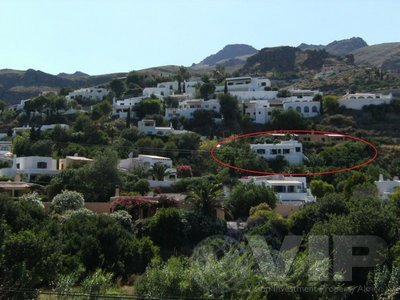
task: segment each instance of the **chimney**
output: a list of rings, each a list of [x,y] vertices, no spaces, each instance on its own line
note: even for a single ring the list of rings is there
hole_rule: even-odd
[[[120,195],[120,190],[119,185],[116,185],[115,188],[115,197],[119,197]]]
[[[379,174],[379,179],[380,183],[382,181],[384,181],[383,174]]]

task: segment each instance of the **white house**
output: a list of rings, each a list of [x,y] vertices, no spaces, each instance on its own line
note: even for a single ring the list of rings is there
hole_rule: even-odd
[[[199,85],[203,84],[203,82],[201,81],[186,81],[183,83],[185,87],[185,94],[192,95],[194,95],[196,91],[196,87]]]
[[[197,110],[201,109],[208,110],[212,110],[219,114],[220,110],[220,105],[219,100],[215,99],[208,100],[198,99],[188,99],[180,102],[178,108],[166,108],[165,113],[165,118],[167,119],[183,117],[188,118],[188,119],[193,118],[193,113]]]
[[[33,99],[24,99],[19,101],[21,102],[20,103],[16,104],[10,106],[10,109],[13,111],[20,111],[24,109],[25,103],[30,101]]]
[[[60,172],[57,168],[57,160],[50,157],[35,156],[19,157],[15,155],[13,159],[13,164],[11,168],[0,169],[0,175],[5,176],[9,176],[14,177],[18,174],[23,175],[27,177],[27,181],[30,181],[31,177],[39,175],[48,175],[50,176],[58,174]]]
[[[102,88],[91,87],[89,88],[82,88],[71,92],[65,97],[67,101],[70,101],[76,99],[77,97],[81,97],[82,99],[91,100],[101,101],[109,92],[109,90]]]
[[[139,132],[146,134],[163,136],[173,134],[180,134],[187,133],[190,131],[184,130],[176,130],[172,127],[171,123],[169,127],[157,127],[156,124],[155,120],[145,119],[144,119],[138,122],[138,128]]]
[[[307,97],[312,99],[315,96],[319,94],[322,95],[323,93],[318,90],[297,89],[296,89],[288,89],[289,92],[292,97],[301,98],[305,98]]]
[[[384,180],[384,178],[382,174],[381,175],[380,173],[379,180],[374,182],[378,190],[379,196],[383,199],[387,199],[389,195],[393,193],[397,188],[400,188],[400,181],[398,177],[397,176],[392,179],[394,180]]]
[[[132,97],[134,98],[129,98],[121,100],[116,100],[115,98],[113,99],[112,112],[112,116],[117,116],[120,118],[125,119],[127,118],[128,110],[131,109],[131,116],[131,117],[135,117],[135,113],[132,109],[134,107],[144,99],[144,97]]]
[[[312,195],[311,191],[307,187],[306,177],[285,177],[281,175],[271,175],[267,176],[250,176],[239,180],[244,183],[253,182],[257,185],[261,185],[263,184],[267,187],[271,188],[275,193],[279,202],[287,204],[298,205],[302,204],[316,201],[316,197]]]
[[[262,124],[266,124],[270,119],[272,112],[273,108],[270,105],[269,101],[265,100],[252,100],[243,104],[244,114],[250,117],[253,122],[255,123]]]
[[[178,81],[172,81],[170,82],[165,82],[159,83],[158,82],[157,87],[148,87],[144,88],[142,93],[144,97],[150,97],[151,95],[155,95],[156,97],[160,97],[160,98],[168,96],[173,95],[175,91],[177,91],[179,87]]]
[[[348,109],[361,110],[364,106],[373,105],[390,104],[393,98],[391,93],[387,95],[380,94],[366,93],[361,93],[351,94],[347,93],[346,95],[342,97],[339,101],[339,105],[342,106],[346,107]]]
[[[305,118],[309,118],[318,116],[320,113],[320,102],[318,101],[313,101],[312,98],[308,97],[303,98],[299,98],[295,96],[285,98],[282,102],[283,108],[284,110],[293,109],[294,109],[302,114]]]
[[[59,159],[59,164],[58,166],[59,170],[63,170],[70,167],[74,167],[81,166],[92,162],[95,160],[84,157],[78,156],[77,152],[74,156],[66,156],[65,158],[61,159]]]
[[[267,143],[259,144],[250,144],[251,149],[259,155],[263,157],[268,160],[275,159],[279,157],[283,157],[290,164],[302,164],[304,157],[302,145],[301,143],[295,140],[290,140],[288,141],[280,141],[280,143],[274,144],[265,144]]]
[[[122,159],[119,161],[118,168],[123,171],[127,171],[133,168],[138,167],[144,167],[147,171],[152,169],[155,164],[159,163],[163,164],[166,168],[165,173],[164,180],[169,182],[176,181],[177,177],[177,172],[176,168],[173,168],[172,161],[170,158],[160,156],[139,154],[138,157],[132,157],[131,153],[127,159]],[[156,186],[158,181],[153,179],[154,180],[149,180],[150,184]]]
[[[39,129],[40,127],[40,131],[45,131],[54,129],[58,126],[62,128],[63,129],[69,129],[69,125],[65,124],[50,124],[46,125],[42,125],[35,129]],[[21,133],[29,131],[32,129],[31,126],[24,126],[20,127],[14,127],[12,130],[12,136],[14,136],[14,137],[18,134],[23,134]]]
[[[257,90],[255,91],[232,91],[228,92],[233,96],[236,96],[239,100],[243,101],[254,100],[271,100],[276,98],[278,93],[278,91],[271,91]]]
[[[242,91],[264,91],[265,89],[266,88],[271,86],[271,83],[269,79],[265,78],[253,78],[249,76],[244,76],[246,77],[235,77],[227,78],[225,79],[227,87],[227,89],[229,93],[233,92]],[[217,86],[216,88],[216,92],[223,92],[225,88],[225,86]]]

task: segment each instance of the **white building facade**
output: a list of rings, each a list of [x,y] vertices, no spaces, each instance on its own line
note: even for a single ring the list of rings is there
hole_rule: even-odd
[[[84,88],[71,92],[65,97],[67,101],[75,100],[77,97],[81,97],[82,99],[89,100],[101,101],[106,96],[109,94],[109,90],[102,88],[91,87],[89,88]]]
[[[382,174],[379,176],[379,180],[374,182],[376,187],[377,187],[379,195],[382,199],[387,199],[391,193],[392,194],[396,189],[400,188],[400,181],[398,176],[394,177],[393,180],[384,180],[384,178]]]
[[[312,195],[311,191],[307,187],[306,177],[286,177],[279,175],[270,175],[268,176],[250,176],[239,180],[244,183],[254,182],[254,184],[259,185],[264,185],[272,189],[276,195],[279,202],[287,204],[300,205],[316,201],[316,197]]]
[[[291,97],[286,98],[282,101],[282,105],[284,110],[293,109],[302,114],[304,118],[310,118],[318,116],[320,113],[320,102],[318,101],[313,101],[312,98],[298,98],[293,96]]]
[[[291,140],[287,141],[282,141],[276,144],[250,144],[251,149],[259,155],[268,160],[272,160],[281,157],[285,159],[289,164],[302,164],[304,159],[303,148],[301,143],[295,140]]]
[[[171,123],[169,127],[157,127],[156,124],[156,120],[144,119],[138,122],[138,128],[139,132],[140,132],[147,135],[153,135],[164,136],[172,134],[182,134],[187,133],[190,131],[184,130],[175,130],[172,125]]]
[[[147,87],[143,89],[143,96],[146,97],[150,97],[153,95],[160,98],[166,97],[172,95],[178,90],[179,86],[179,85],[178,81],[172,81],[170,82],[165,82],[159,83],[158,82],[157,87]]]
[[[145,98],[143,97],[132,97],[134,98],[129,98],[121,100],[116,100],[115,98],[113,99],[112,112],[112,116],[118,116],[119,118],[126,119],[128,114],[128,110],[131,110],[131,117],[134,118],[135,116],[135,112],[131,109],[133,108]]]
[[[197,110],[201,109],[208,110],[212,110],[217,113],[221,112],[220,111],[220,105],[219,100],[215,99],[208,100],[198,99],[191,99],[180,102],[178,108],[166,108],[165,113],[165,118],[167,119],[184,117],[188,119],[193,118],[193,113]]]
[[[58,174],[59,170],[57,168],[57,160],[50,157],[35,156],[21,157],[14,156],[13,160],[13,164],[11,168],[0,169],[0,175],[14,177],[18,174],[26,176],[29,182],[32,176],[41,175],[48,175],[50,176]]]
[[[373,105],[391,104],[393,97],[391,93],[387,95],[380,94],[366,93],[357,93],[355,94],[347,94],[340,99],[339,101],[339,105],[344,107],[348,109],[361,110],[364,106]]]

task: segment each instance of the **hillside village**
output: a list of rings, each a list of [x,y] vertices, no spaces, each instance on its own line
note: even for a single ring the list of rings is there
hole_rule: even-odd
[[[43,90],[35,97],[20,99],[12,104],[2,103],[0,118],[0,219],[10,224],[0,226],[0,244],[4,242],[0,255],[5,268],[0,273],[6,285],[15,280],[20,287],[27,286],[22,298],[33,297],[36,289],[56,289],[70,279],[69,293],[96,273],[115,283],[117,277],[121,285],[134,286],[136,295],[145,297],[160,296],[171,287],[156,281],[155,271],[162,279],[171,269],[175,280],[190,285],[186,290],[181,284],[176,296],[204,297],[204,292],[193,283],[187,283],[188,272],[202,272],[189,259],[196,245],[207,237],[224,234],[234,237],[250,234],[260,234],[278,250],[287,234],[381,234],[390,247],[392,264],[398,266],[400,241],[397,230],[400,220],[400,157],[400,100],[398,91],[399,75],[394,71],[355,66],[342,57],[318,65],[312,73],[270,69],[268,60],[263,64],[252,63],[258,57],[248,56],[243,68],[232,73],[220,65],[199,75],[193,68],[179,67],[175,73],[133,71],[102,84],[77,88],[62,88],[56,92]],[[307,68],[320,56],[328,57],[324,49],[310,50],[311,45],[302,45],[308,56],[302,67]],[[351,169],[374,156],[370,146],[348,138],[348,134],[375,144],[380,154],[377,159],[361,168]],[[27,244],[42,257],[38,261],[41,271],[30,266],[36,261],[18,248],[18,243]],[[365,284],[370,270],[365,268],[348,286]],[[217,158],[238,169],[221,166],[209,154],[215,145]],[[252,293],[262,286],[249,271]],[[289,285],[294,287],[301,274],[293,273]],[[254,132],[261,134],[234,140],[236,136]],[[242,170],[271,173],[267,175],[257,175]],[[343,80],[350,72],[355,77],[348,81]],[[318,287],[327,287],[329,283],[321,282]],[[306,263],[301,257],[298,268]],[[230,138],[230,143],[218,144]],[[318,81],[322,89],[315,89]],[[315,291],[315,298],[323,295]],[[340,168],[347,172],[335,173]],[[236,293],[230,299],[240,298]],[[361,214],[369,217],[357,219]]]

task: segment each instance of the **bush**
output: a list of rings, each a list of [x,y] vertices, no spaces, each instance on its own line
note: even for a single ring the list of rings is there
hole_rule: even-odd
[[[38,193],[36,192],[30,192],[32,193],[25,194],[19,198],[23,201],[29,202],[35,204],[33,205],[37,205],[39,207],[44,208],[44,206]]]
[[[66,190],[59,194],[54,197],[52,201],[52,206],[53,210],[57,213],[62,213],[68,210],[76,210],[84,207],[84,198],[82,194],[75,191],[68,191]]]
[[[111,273],[104,273],[101,269],[97,269],[94,273],[85,278],[82,283],[82,292],[92,295],[97,295],[101,293],[103,294],[106,293],[107,289],[111,287],[112,280],[113,274]]]

